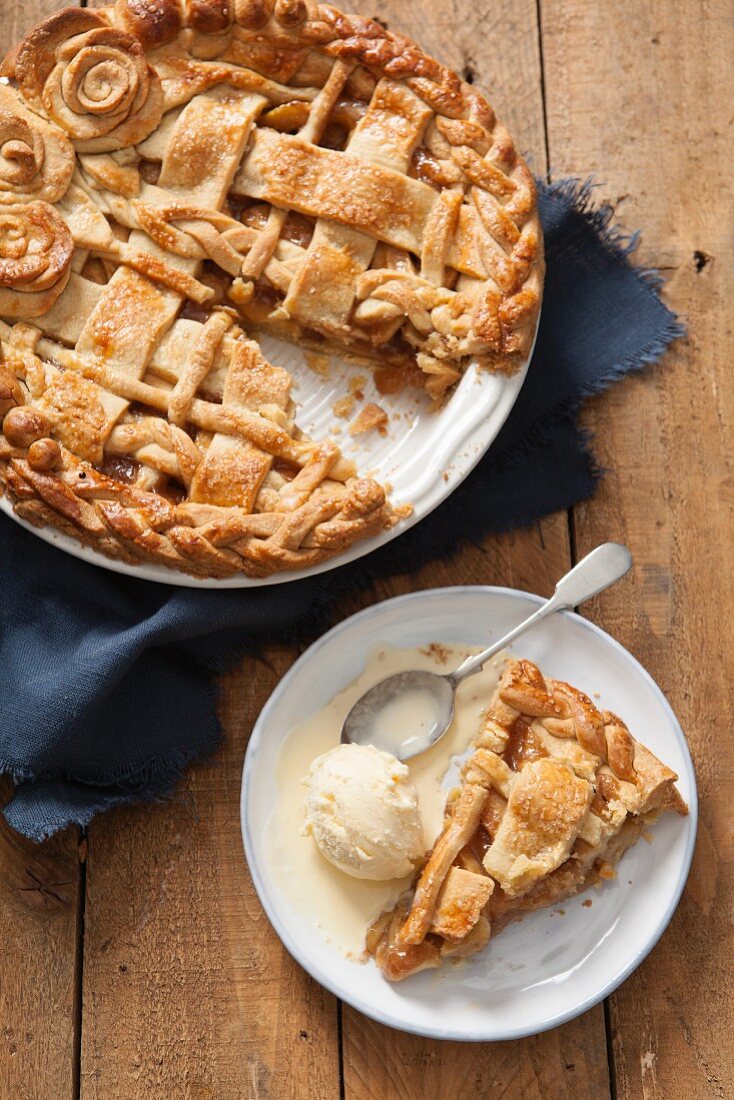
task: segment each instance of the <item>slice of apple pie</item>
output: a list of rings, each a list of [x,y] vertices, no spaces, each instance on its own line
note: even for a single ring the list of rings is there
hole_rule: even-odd
[[[464,768],[461,788],[449,799],[444,827],[409,894],[391,911],[381,916],[368,931],[367,947],[388,980],[399,981],[424,968],[439,965],[446,956],[473,955],[510,922],[524,912],[556,904],[587,887],[614,876],[613,866],[640,836],[646,824],[666,809],[686,815],[687,806],[675,786],[677,776],[632,736],[623,721],[610,712],[598,710],[587,696],[565,683],[546,678],[533,663],[523,660],[510,662],[504,670],[472,754]]]

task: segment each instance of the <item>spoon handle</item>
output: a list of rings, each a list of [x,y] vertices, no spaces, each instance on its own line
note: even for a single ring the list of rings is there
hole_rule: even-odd
[[[559,610],[573,608],[596,595],[626,575],[632,564],[632,558],[629,550],[620,543],[608,542],[597,547],[587,555],[558,582],[553,595],[535,612],[483,652],[468,658],[447,678],[457,685],[480,669],[493,656],[545,618]]]

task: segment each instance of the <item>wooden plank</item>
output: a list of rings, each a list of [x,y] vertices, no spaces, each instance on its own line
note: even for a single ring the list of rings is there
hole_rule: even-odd
[[[220,708],[227,743],[213,762],[190,770],[174,803],[121,811],[92,823],[85,930],[81,1100],[128,1100],[132,1095],[163,1100],[178,1096],[199,1100],[258,1100],[262,1098],[336,1100],[339,1094],[338,1008],[336,1001],[305,974],[283,949],[262,911],[247,870],[240,834],[239,797],[242,762],[247,739],[260,709],[297,654],[272,646],[260,660],[249,659],[223,680]],[[88,6],[106,6],[106,0],[93,0]]]
[[[0,926],[4,943],[0,956],[0,1096],[25,1100],[71,1099],[76,1096],[77,1053],[79,1012],[78,997],[79,936],[82,904],[78,830],[70,829],[40,847],[26,840],[7,827],[3,819],[0,826]],[[53,0],[27,0],[22,4],[5,5],[0,30],[0,58],[36,23],[57,7]],[[6,803],[13,786],[4,778],[0,782],[0,803]]]
[[[258,711],[293,658],[292,651],[273,648],[262,662],[247,660],[238,672],[224,678],[221,707],[227,743],[215,762],[191,769],[175,803],[121,811],[96,820],[90,828],[84,974],[84,1018],[81,1081],[81,1100],[123,1100],[144,1095],[149,1100],[186,1096],[196,1100],[271,1097],[300,1099],[305,1096],[337,1100],[339,1089],[337,1005],[285,953],[263,914],[247,872],[240,835],[239,792],[244,745]]]
[[[78,1018],[77,971],[78,916],[81,911],[80,868],[76,830],[70,829],[42,845],[34,844],[13,831],[0,818],[0,927],[2,931],[2,950],[0,954],[0,1096],[25,1100],[72,1100],[75,1096],[75,1056]],[[0,803],[5,803],[13,787],[4,778],[0,782]]]
[[[537,1097],[587,1097],[599,1100],[609,1094],[605,1033],[601,1006],[565,1027],[528,1040],[498,1044],[437,1043],[383,1028],[346,1006],[343,1010],[344,1078],[346,1100],[416,1100],[430,1097],[439,1100],[467,1092],[477,1095],[502,1095],[505,1099]],[[520,150],[531,150],[535,170],[545,170],[545,146],[535,1],[486,3],[481,0],[463,0],[459,19],[456,5],[449,0],[405,4],[399,0],[380,0],[379,15],[392,29],[417,36],[423,46],[483,90],[502,120],[509,126]],[[414,577],[389,579],[376,586],[381,599],[410,590],[453,584],[495,583],[547,594],[570,563],[566,515],[558,515],[529,530],[483,541],[482,547],[465,549],[455,560],[431,564]],[[356,4],[366,14],[372,14],[377,5]]]
[[[403,1034],[375,1023],[347,1006],[343,1006],[344,1079],[346,1100],[427,1100],[445,1100],[465,1093],[480,1096],[501,1096],[507,1100],[582,1098],[600,1100],[610,1094],[603,1012],[601,1005],[563,1027],[529,1039],[493,1044],[438,1042]],[[381,583],[381,594],[386,598],[404,591],[450,584],[497,583],[549,595],[558,577],[568,568],[570,558],[565,517],[556,516],[538,525],[534,530],[485,541],[480,550],[466,550],[450,564],[438,563],[426,567],[415,578],[398,578]]]
[[[666,300],[686,315],[690,333],[653,372],[627,382],[589,410],[588,423],[596,435],[598,458],[611,472],[595,501],[576,510],[575,523],[579,553],[604,537],[621,537],[631,546],[636,562],[633,585],[604,596],[602,624],[643,662],[667,694],[689,737],[698,775],[701,817],[695,863],[678,912],[654,953],[612,999],[610,1012],[618,1096],[626,1100],[724,1097],[734,1079],[731,990],[734,983],[731,936],[733,897],[731,781],[734,771],[730,610],[734,603],[734,491],[731,303],[734,292],[734,230],[730,124],[734,107],[730,68],[734,45],[732,6],[724,0],[673,5],[657,0],[644,4],[589,5],[581,0],[543,0],[542,11],[550,154],[554,174],[593,172],[604,184],[600,194],[620,203],[620,216],[631,227],[644,227],[641,260],[667,268]]]
[[[346,1095],[359,1100],[411,1100],[416,1096],[428,1100],[450,1100],[462,1096],[516,1098],[520,1100],[548,1100],[565,1097],[601,1098],[610,1095],[605,1046],[595,1041],[596,1033],[604,1030],[601,1009],[586,1014],[583,1018],[544,1034],[523,1040],[491,1044],[439,1042],[404,1035],[395,1043],[385,1042],[385,1029],[362,1017],[358,1032],[345,1050]],[[345,1009],[345,1027],[358,1014]]]
[[[238,798],[241,761],[249,729],[266,698],[295,654],[277,648],[268,652],[269,667],[250,661],[226,680],[222,711],[228,734],[227,746],[214,764],[190,771],[183,799],[176,804],[123,812],[94,823],[90,833],[85,949],[82,1097],[114,1100],[143,1092],[148,1096],[336,1097],[340,1089],[336,1005],[287,958],[266,922],[246,875],[239,839]],[[386,1096],[399,1087],[403,1096],[439,1096],[445,1083],[456,1076],[483,1082],[504,1080],[509,1095],[608,1095],[602,1018],[599,1009],[557,1034],[499,1048],[449,1048],[418,1042],[371,1024],[348,1010],[344,1017],[345,1096]],[[416,577],[391,580],[344,604],[342,613],[409,588],[481,580],[546,591],[569,561],[566,519],[561,515],[527,532],[464,551],[453,563],[432,565]],[[520,109],[505,115],[522,144],[542,149],[542,115]],[[455,29],[448,6],[432,7],[434,47],[449,40]],[[465,23],[458,34],[469,46],[475,27],[507,49],[493,22],[479,10],[476,23]],[[477,77],[472,55],[446,58]],[[530,86],[515,85],[523,96],[538,90],[537,63]],[[512,87],[512,58],[496,67]],[[423,6],[413,4],[413,24],[425,22]],[[396,1067],[395,1083],[385,1084],[384,1066]],[[513,22],[509,6],[501,5],[505,28]]]

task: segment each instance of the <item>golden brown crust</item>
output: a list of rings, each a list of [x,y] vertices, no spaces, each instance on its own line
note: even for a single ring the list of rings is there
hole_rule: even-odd
[[[86,49],[84,38],[90,35],[92,48],[107,47],[120,58],[124,43],[108,25],[112,23],[125,31],[124,48],[133,64],[139,64],[138,49],[153,50],[173,42],[182,26],[204,36],[244,34],[247,47],[265,44],[291,56],[305,47],[363,67],[375,75],[402,81],[436,113],[436,127],[446,145],[445,156],[469,186],[476,209],[484,267],[490,279],[485,294],[473,296],[471,307],[473,342],[464,340],[468,352],[504,373],[516,368],[530,353],[542,295],[543,252],[533,179],[504,127],[498,124],[490,107],[474,89],[408,39],[390,32],[372,19],[340,12],[326,5],[264,0],[194,0],[181,4],[168,0],[118,0],[116,6],[98,11],[70,7],[50,17],[26,36],[11,67],[24,95],[63,126],[70,127],[79,149],[99,152],[135,142],[157,125],[161,100],[154,70],[141,68],[139,76],[147,91],[137,97],[132,117],[107,133],[103,115],[94,114],[100,133],[74,100],[72,110],[59,92],[58,57],[68,39],[80,35],[80,49]],[[429,392],[437,398],[459,375],[443,369],[451,352],[448,340],[438,340],[423,350],[421,366],[430,380]],[[56,87],[45,89],[50,77]],[[223,44],[219,55],[228,56]]]
[[[29,454],[25,462],[21,458],[5,465],[0,477],[19,517],[38,527],[53,527],[104,554],[134,564],[147,563],[163,565],[191,575],[203,577],[227,577],[239,574],[254,578],[264,578],[276,572],[310,568],[343,552],[355,541],[376,534],[390,522],[387,510],[379,505],[358,518],[345,516],[346,508],[334,509],[329,521],[320,521],[316,514],[313,528],[306,531],[304,544],[295,548],[277,546],[277,528],[263,538],[243,533],[244,523],[229,530],[185,526],[186,516],[180,516],[174,511],[162,515],[151,499],[133,490],[121,491],[120,484],[87,466],[82,471],[101,498],[82,499],[60,476],[34,471]],[[74,457],[61,450],[68,469],[74,466]],[[277,515],[278,525],[285,517]]]
[[[38,200],[54,203],[63,196],[69,185],[75,166],[74,149],[64,132],[51,125],[24,106],[8,87],[0,86],[0,205]]]
[[[20,516],[33,524],[53,526],[108,554],[115,539],[123,546],[125,560],[156,562],[201,576],[228,576],[239,572],[252,577],[313,566],[345,550],[356,540],[375,534],[395,521],[380,485],[370,479],[355,478],[333,444],[295,443],[260,417],[233,417],[221,441],[256,460],[267,447],[302,467],[292,481],[271,490],[257,514],[221,503],[206,485],[199,490],[199,498],[180,503],[107,475],[97,466],[112,454],[134,462],[145,459],[193,486],[208,461],[187,434],[165,420],[146,416],[114,428],[102,450],[106,414],[102,402],[115,399],[115,381],[96,368],[77,362],[63,372],[42,362],[25,346],[36,339],[29,325],[8,330],[1,346],[6,366],[0,368],[0,406],[3,434],[0,438],[0,479]],[[268,391],[278,373],[261,358],[254,344],[237,339],[229,351],[247,360],[246,384]]]
[[[319,46],[327,55],[356,62],[376,74],[406,81],[409,87],[437,112],[437,125],[450,147],[450,157],[476,187],[475,200],[488,237],[507,248],[501,262],[493,255],[488,267],[494,279],[502,269],[498,283],[508,293],[498,296],[490,289],[476,307],[476,331],[487,343],[480,352],[495,369],[510,371],[530,354],[541,301],[544,269],[542,232],[538,218],[535,184],[506,129],[497,123],[492,109],[474,89],[404,36],[394,34],[372,19],[340,12],[326,5],[309,5],[308,19],[294,21],[299,41]],[[272,4],[264,0],[239,0],[235,5],[235,21],[282,46],[293,40],[284,36],[285,9],[294,5]],[[515,196],[501,207],[490,201],[497,191],[510,187]]]
[[[67,132],[80,152],[108,152],[136,144],[155,130],[162,116],[163,99],[159,76],[146,61],[142,43],[133,35],[110,27],[103,14],[88,9],[67,8],[51,16],[37,27],[24,39],[15,57],[14,76],[26,101]]]
[[[632,737],[626,725],[610,712],[600,712],[586,695],[565,683],[546,678],[531,661],[510,661],[504,670],[474,752],[465,766],[461,791],[448,807],[446,824],[414,884],[412,900],[379,919],[367,938],[368,948],[388,980],[401,980],[424,966],[424,943],[435,966],[439,958],[465,940],[468,954],[479,949],[513,919],[524,912],[554,904],[601,880],[639,835],[646,821],[664,809],[686,815],[687,807],[674,784],[678,777]],[[488,887],[481,893],[482,875]]]
[[[0,381],[0,407],[9,417],[0,457],[0,477],[18,512],[32,523],[53,525],[124,560],[150,560],[207,575],[270,572],[313,565],[395,521],[380,485],[352,475],[335,447],[304,442],[292,421],[289,397],[273,367],[258,367],[241,334],[225,336],[235,304],[241,318],[305,345],[339,348],[352,358],[398,364],[440,402],[470,360],[509,374],[529,356],[542,294],[543,258],[534,182],[507,132],[478,93],[413,43],[366,18],[305,0],[119,0],[104,9],[66,8],[38,24],[5,60],[2,70],[16,85],[0,88],[0,216],[13,231],[0,234],[0,316],[13,321],[49,315],[35,330],[18,324],[3,334],[7,358]],[[203,334],[177,318],[183,304],[202,308]],[[170,481],[188,494],[181,504],[165,497]],[[141,418],[130,403],[158,411]]]
[[[195,31],[207,34],[217,34],[228,29],[230,22],[230,5],[228,0],[189,0],[188,9],[188,25]]]
[[[182,13],[179,5],[168,0],[117,0],[114,18],[116,23],[139,40],[145,50],[149,50],[165,45],[174,40],[182,26]]]
[[[14,319],[33,318],[46,313],[62,292],[68,280],[74,245],[67,225],[51,204],[41,201],[0,206],[0,315]]]

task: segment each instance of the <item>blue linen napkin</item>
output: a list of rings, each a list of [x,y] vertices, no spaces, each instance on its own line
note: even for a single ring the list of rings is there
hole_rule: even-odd
[[[591,185],[570,180],[540,188],[540,207],[546,242],[547,273],[542,320],[533,362],[516,405],[492,448],[465,483],[434,513],[391,544],[361,561],[306,580],[251,590],[197,590],[164,586],[116,574],[67,556],[0,515],[0,551],[3,568],[0,605],[0,773],[10,773],[18,787],[3,812],[10,825],[30,838],[43,839],[71,822],[86,826],[96,813],[122,803],[158,799],[171,791],[185,764],[214,750],[222,733],[216,715],[215,674],[236,657],[277,636],[310,636],[323,624],[335,597],[383,575],[413,571],[427,560],[452,553],[462,542],[525,524],[590,496],[600,473],[575,418],[581,401],[628,373],[654,361],[683,329],[659,298],[656,274],[631,267],[629,256],[637,241],[611,228],[612,209],[593,206]]]

